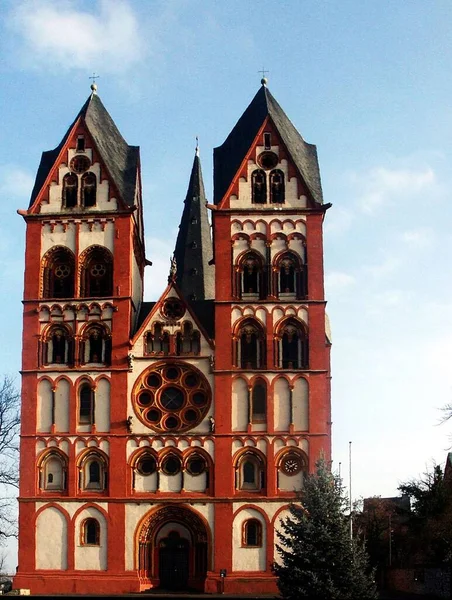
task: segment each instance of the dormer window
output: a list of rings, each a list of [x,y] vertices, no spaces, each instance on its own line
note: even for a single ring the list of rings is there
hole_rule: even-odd
[[[78,136],[77,140],[76,151],[79,152],[84,152],[85,150],[85,140],[84,136]]]
[[[270,150],[271,148],[271,133],[265,133],[263,134],[264,142],[264,146],[265,150]]]

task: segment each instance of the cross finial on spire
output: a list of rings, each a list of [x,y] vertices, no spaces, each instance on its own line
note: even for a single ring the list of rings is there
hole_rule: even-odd
[[[265,87],[268,81],[267,77],[264,75],[267,73],[269,73],[269,71],[264,69],[264,67],[261,69],[263,70],[257,71],[262,74],[261,83]]]
[[[96,79],[100,77],[93,72],[93,75],[88,78],[91,79],[92,79],[91,89],[93,93],[96,93],[97,89],[97,85],[95,82]]]
[[[196,136],[196,142],[195,155],[199,157],[199,143],[198,136]]]

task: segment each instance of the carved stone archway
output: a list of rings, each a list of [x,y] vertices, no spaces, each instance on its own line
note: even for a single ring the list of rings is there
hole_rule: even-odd
[[[181,525],[190,532],[189,549],[189,571],[187,587],[192,589],[203,590],[207,572],[210,568],[211,540],[209,528],[202,517],[189,508],[183,505],[168,505],[155,510],[142,521],[137,532],[137,566],[141,589],[158,587],[160,583],[159,578],[159,548],[157,542],[157,537],[163,526],[170,524]]]

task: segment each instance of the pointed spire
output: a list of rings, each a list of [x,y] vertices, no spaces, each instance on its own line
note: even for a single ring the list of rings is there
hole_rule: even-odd
[[[208,263],[213,257],[213,252],[204,186],[199,155],[198,139],[197,141],[194,160],[177,239],[174,256],[177,267],[176,282],[187,301],[211,299],[214,297],[214,266]]]

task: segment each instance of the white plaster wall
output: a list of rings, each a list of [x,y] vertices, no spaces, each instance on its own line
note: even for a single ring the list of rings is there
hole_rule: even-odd
[[[42,569],[67,570],[67,523],[65,518],[61,512],[53,507],[49,507],[39,514],[36,523],[36,569],[40,570]]]
[[[157,492],[157,472],[145,476],[140,474],[138,471],[135,471],[134,476],[134,487],[135,491],[140,492]]]
[[[185,471],[184,476],[184,489],[188,491],[197,492],[204,492],[206,488],[207,475],[205,472],[199,475],[195,476],[191,475],[188,471]]]
[[[285,520],[290,514],[288,509],[281,511],[281,512],[276,519],[274,523],[274,527],[275,533],[274,538],[276,543],[284,548],[286,548],[277,535],[278,531],[283,533],[281,527],[281,523],[280,525],[281,520]],[[277,563],[281,564],[280,556],[276,549],[276,545],[275,543],[274,552],[274,559]]]
[[[75,570],[107,570],[107,538],[108,534],[106,521],[104,516],[100,511],[93,507],[89,507],[79,513],[75,521]],[[100,546],[84,546],[81,544],[82,536],[81,528],[83,521],[88,518],[94,518],[99,522],[100,528]]]
[[[246,431],[248,422],[248,408],[247,406],[248,402],[247,398],[248,390],[247,382],[243,378],[238,378],[232,381],[232,431]]]
[[[266,542],[267,534],[265,521],[260,512],[251,508],[247,508],[239,512],[236,516],[233,522],[233,571],[266,571]],[[249,519],[256,519],[260,521],[262,525],[262,546],[258,548],[252,547],[242,547],[242,528],[244,521]]]
[[[41,249],[40,258],[42,258],[47,251],[54,246],[66,246],[75,253],[76,247],[76,224],[73,222],[68,222],[64,220],[65,227],[63,227],[63,222],[60,218],[56,224],[43,223],[41,231]]]
[[[175,475],[167,475],[160,470],[160,482],[159,491],[164,492],[180,492],[182,488],[182,473],[180,472]]]
[[[70,388],[70,384],[67,380],[63,379],[57,383],[55,394],[55,428],[57,432],[69,432],[69,408]]]
[[[108,432],[110,429],[110,382],[104,378],[103,378],[98,381],[95,396],[95,418],[96,430],[99,432]]]
[[[283,491],[299,491],[303,489],[304,476],[302,471],[295,475],[289,476],[285,474],[280,470],[278,473],[278,488]]]
[[[301,378],[296,380],[294,385],[292,398],[293,404],[293,417],[295,430],[302,431],[307,431],[309,428],[309,386],[307,381]]]
[[[37,394],[38,398],[37,407],[37,426],[39,432],[50,432],[52,421],[52,387],[50,381],[46,380],[41,380],[38,384],[38,389]],[[32,399],[28,399],[29,403]]]
[[[289,386],[287,381],[283,378],[278,378],[274,385],[274,425],[276,431],[287,431],[289,426],[290,418],[290,411]]]
[[[100,221],[94,219],[90,222],[84,222],[80,224],[79,235],[79,252],[80,254],[87,248],[93,245],[105,246],[107,248],[113,253],[114,249],[114,233],[115,229],[113,220],[109,220],[105,223],[100,224]]]

